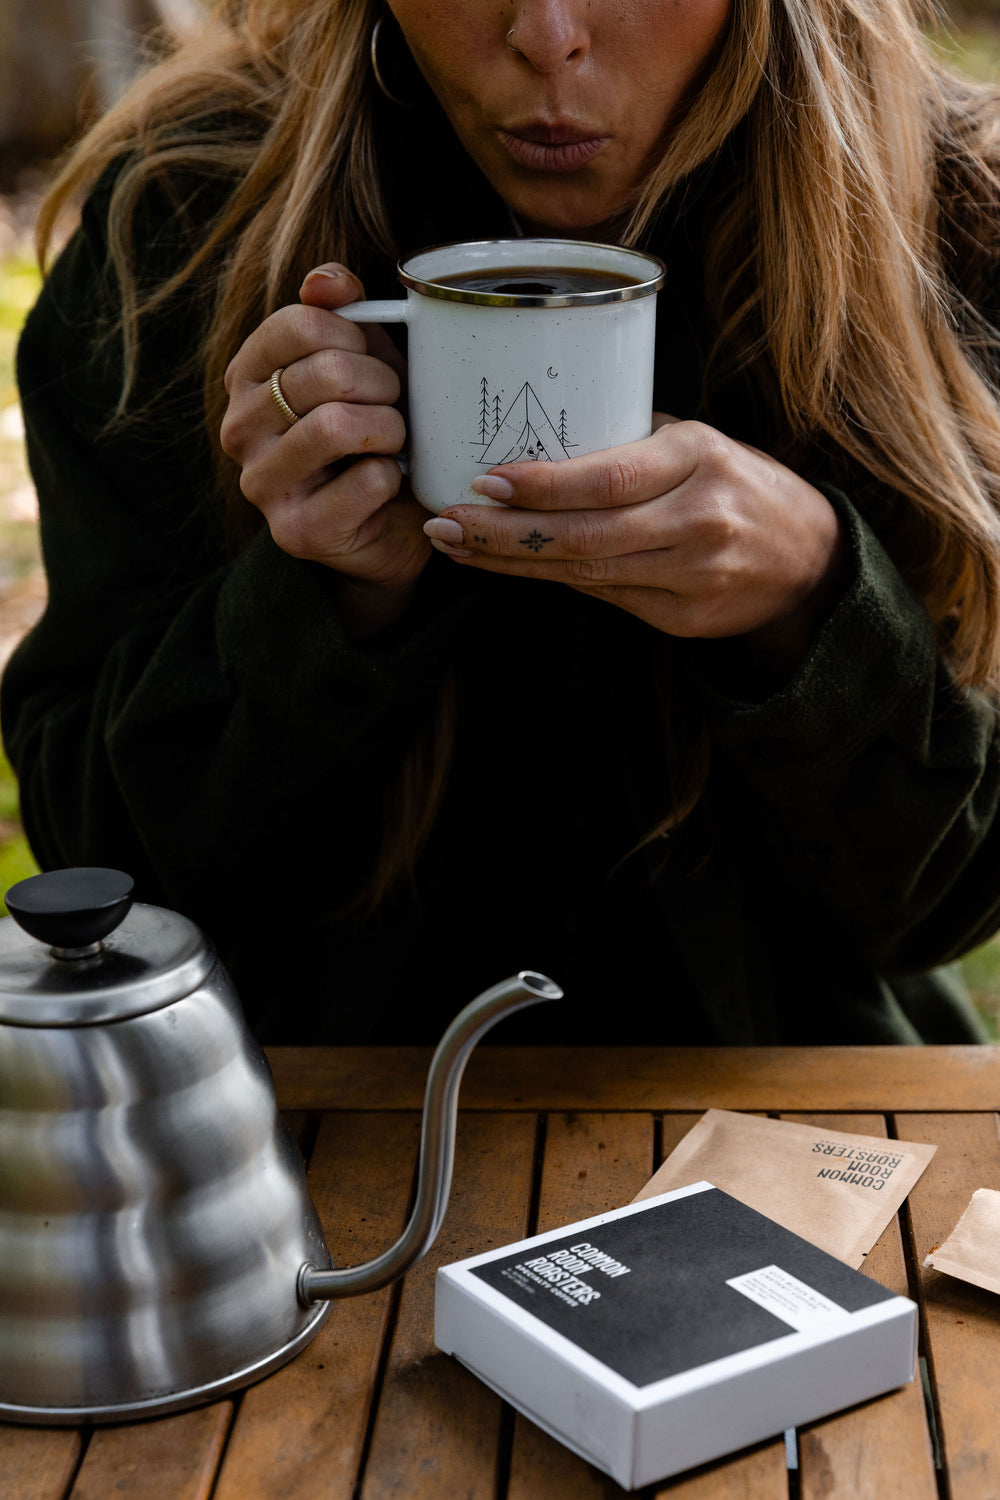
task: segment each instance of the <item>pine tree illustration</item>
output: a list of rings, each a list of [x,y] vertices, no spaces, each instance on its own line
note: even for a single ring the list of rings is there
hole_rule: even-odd
[[[487,442],[489,435],[488,423],[489,419],[489,404],[487,379],[484,375],[481,384],[481,439],[484,443]]]
[[[499,430],[501,423],[501,393],[497,394],[494,400],[494,433]]]
[[[559,422],[558,435],[561,442],[565,448],[567,444],[566,425],[566,410],[562,409],[559,415]]]

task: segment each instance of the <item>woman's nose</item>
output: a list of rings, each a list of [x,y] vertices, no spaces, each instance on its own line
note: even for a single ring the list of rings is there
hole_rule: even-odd
[[[513,8],[513,24],[507,32],[506,42],[509,49],[521,57],[537,72],[548,75],[566,64],[580,64],[589,52],[591,43],[586,0],[527,0]]]

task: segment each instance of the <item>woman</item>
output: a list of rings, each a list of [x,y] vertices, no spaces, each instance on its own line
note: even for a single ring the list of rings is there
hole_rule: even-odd
[[[5,734],[22,783],[25,821],[41,863],[112,863],[135,871],[143,897],[185,910],[216,936],[264,1041],[428,1041],[475,990],[522,966],[545,969],[567,989],[568,1004],[507,1023],[506,1039],[688,1043],[968,1040],[982,1035],[966,1003],[928,970],[982,940],[1000,922],[997,731],[1000,437],[993,334],[999,218],[993,104],[933,64],[905,6],[800,0],[646,0],[625,9],[585,0],[393,0],[390,15],[358,0],[280,5],[229,0],[199,37],[155,67],[70,158],[42,216],[43,243],[72,197],[90,188],[80,227],[53,268],[21,343],[20,372],[52,594],[46,616],[15,657],[4,684]],[[508,508],[422,512],[392,459],[405,440],[401,351],[336,315],[349,301],[394,293],[394,258],[426,244],[540,232],[645,245],[667,262],[658,315],[655,431],[642,443],[562,463],[499,467],[473,486]],[[526,520],[553,540],[539,555],[518,546]]]

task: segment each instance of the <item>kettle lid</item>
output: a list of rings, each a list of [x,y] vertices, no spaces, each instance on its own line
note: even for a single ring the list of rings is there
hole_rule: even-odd
[[[43,873],[18,883],[5,896],[11,916],[0,920],[0,1022],[29,1027],[88,1025],[123,1019],[159,1009],[191,993],[203,982],[217,961],[214,948],[194,924],[176,912],[132,901],[133,881],[125,872],[97,867],[79,867]]]

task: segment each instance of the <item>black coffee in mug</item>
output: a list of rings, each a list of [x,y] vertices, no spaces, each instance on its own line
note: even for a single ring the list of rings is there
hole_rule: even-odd
[[[505,296],[567,296],[596,292],[608,292],[624,287],[642,284],[640,280],[615,271],[585,267],[526,266],[493,269],[481,269],[436,276],[436,284],[453,289]]]

